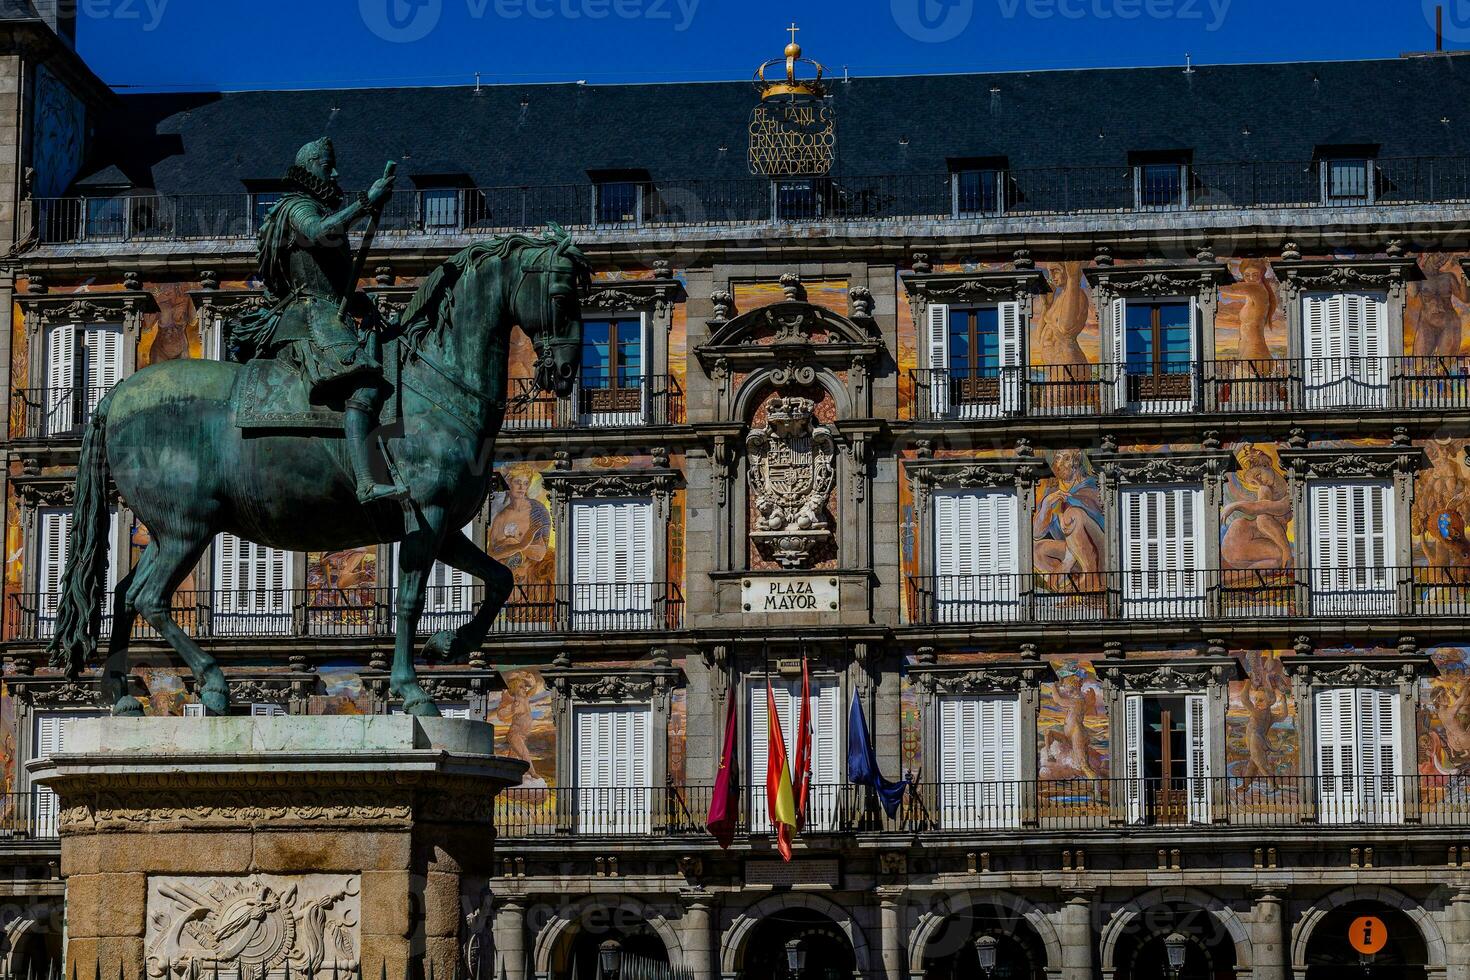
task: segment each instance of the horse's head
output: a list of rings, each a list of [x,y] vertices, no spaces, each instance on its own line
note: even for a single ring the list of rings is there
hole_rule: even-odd
[[[581,363],[583,331],[579,296],[592,280],[590,264],[566,231],[554,224],[549,228],[547,244],[523,250],[518,283],[511,300],[516,319],[533,343],[537,357],[536,378],[538,387],[564,397],[572,395]]]

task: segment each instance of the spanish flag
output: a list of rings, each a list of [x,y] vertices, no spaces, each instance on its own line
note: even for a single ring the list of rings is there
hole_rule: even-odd
[[[792,859],[792,842],[797,826],[797,814],[791,772],[788,761],[780,720],[776,708],[769,675],[767,681],[768,707],[768,755],[766,784],[768,809],[770,820],[777,833],[777,849],[785,861]]]

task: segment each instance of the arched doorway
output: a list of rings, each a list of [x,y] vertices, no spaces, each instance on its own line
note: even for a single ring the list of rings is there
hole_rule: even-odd
[[[976,941],[986,936],[995,937],[996,958],[989,980],[1045,980],[1046,954],[1041,940],[1032,927],[1018,914],[993,905],[983,904],[960,910],[948,916],[929,937],[923,956],[924,980],[968,980],[981,976]]]
[[[585,927],[577,931],[570,944],[565,975],[568,980],[602,980],[598,964],[600,945],[609,940],[615,940],[621,945],[623,976],[668,976],[669,955],[662,940],[645,922],[622,928],[593,929]]]
[[[1414,921],[1402,910],[1371,900],[1351,901],[1331,909],[1313,927],[1306,951],[1307,980],[1425,980],[1428,957],[1426,944]],[[1350,931],[1355,921],[1364,916],[1372,916],[1382,920],[1386,928],[1387,942],[1383,949],[1366,959],[1354,949],[1350,941]]]
[[[848,939],[832,919],[817,910],[803,907],[788,907],[773,911],[755,925],[748,938],[740,980],[851,980],[856,968],[855,956]],[[792,940],[798,941],[806,956],[805,968],[799,978],[793,978],[788,970],[787,947]]]
[[[1119,938],[1114,958],[1117,980],[1157,980],[1170,976],[1166,939],[1173,935],[1181,935],[1186,939],[1184,966],[1173,980],[1234,980],[1236,964],[1234,939],[1218,918],[1205,909],[1186,902],[1172,902],[1153,905],[1139,912]]]

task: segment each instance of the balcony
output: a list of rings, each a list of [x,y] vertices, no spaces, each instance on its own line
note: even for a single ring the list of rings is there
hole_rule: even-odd
[[[894,819],[889,819],[866,788],[845,784],[811,786],[805,836],[865,833],[1018,835],[1165,829],[1201,826],[1279,831],[1297,827],[1316,832],[1327,826],[1363,827],[1412,825],[1454,828],[1470,826],[1470,777],[1356,774],[1351,776],[1283,776],[1244,780],[1236,777],[1087,779],[962,783],[922,783],[910,787]],[[495,801],[495,824],[501,838],[614,837],[709,837],[705,825],[713,790],[708,785],[635,788],[508,788]],[[739,793],[738,836],[771,834],[762,787],[746,787]]]
[[[91,413],[110,389],[103,387],[61,387],[57,388],[28,388],[15,390],[12,411],[12,420],[19,420],[19,428],[12,427],[12,439],[28,441],[58,441],[79,440]]]
[[[233,592],[181,591],[173,599],[173,618],[188,635],[198,638],[342,638],[391,636],[396,632],[395,588],[354,588],[336,589],[249,590]],[[571,584],[518,585],[491,628],[491,635],[597,632],[676,631],[683,628],[684,596],[676,583],[579,583]],[[13,642],[40,643],[48,641],[55,631],[57,596],[47,593],[12,594],[6,609],[6,639]],[[425,635],[464,624],[484,595],[481,586],[430,587],[417,632]],[[155,630],[140,619],[133,628],[134,639],[159,639]],[[104,611],[100,635],[105,638],[111,631],[111,609]]]
[[[1346,618],[1401,617],[1456,617],[1470,615],[1470,567],[1407,566],[1367,568],[1329,567],[1271,570],[1249,569],[1213,569],[1178,571],[1128,571],[916,576],[909,578],[909,620],[914,625],[1041,623],[1093,623],[1135,621],[1286,619],[1308,615]]]
[[[1470,355],[1244,361],[1212,361],[1164,365],[1158,371],[1139,371],[1129,366],[1109,363],[996,368],[975,372],[926,369],[912,371],[915,417],[922,421],[962,421],[1025,417],[1091,417],[1122,414],[1184,414],[1200,411],[1230,415],[1323,411],[1470,410]]]
[[[948,173],[839,176],[777,183],[761,178],[665,180],[629,182],[639,204],[630,220],[614,223],[612,234],[686,228],[742,228],[842,222],[881,223],[954,223],[961,227],[1033,217],[1103,214],[1207,213],[1251,209],[1336,209],[1346,207],[1456,206],[1470,200],[1470,157],[1419,157],[1374,160],[1375,193],[1366,198],[1336,199],[1323,190],[1320,160],[1199,164],[1182,168],[1180,182],[1189,192],[1175,195],[1138,194],[1133,168],[1120,166],[998,171],[994,214],[976,214],[956,192],[955,175]],[[174,196],[146,194],[38,199],[32,205],[41,244],[148,242],[254,237],[260,217],[251,194],[241,193]],[[494,233],[537,230],[550,220],[586,234],[604,227],[595,183],[456,189],[452,207],[441,189],[397,192],[384,213],[381,233],[388,237],[481,237]]]
[[[619,388],[579,386],[570,399],[559,399],[553,394],[540,389],[533,378],[512,378],[509,385],[510,397],[503,425],[504,431],[538,431],[579,428],[618,428],[678,425],[686,422],[684,393],[677,378],[667,375],[641,377],[637,385]]]

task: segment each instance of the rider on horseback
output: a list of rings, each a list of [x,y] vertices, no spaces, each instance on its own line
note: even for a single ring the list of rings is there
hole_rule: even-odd
[[[331,140],[323,139],[304,146],[286,176],[287,193],[269,210],[259,234],[258,265],[269,303],[263,309],[240,320],[230,332],[238,360],[271,356],[291,363],[308,382],[313,403],[342,403],[347,447],[360,502],[405,498],[403,486],[376,482],[372,426],[387,389],[373,333],[385,326],[372,302],[353,282],[354,258],[347,234],[355,224],[381,210],[393,193],[394,178],[387,175],[345,208]]]

